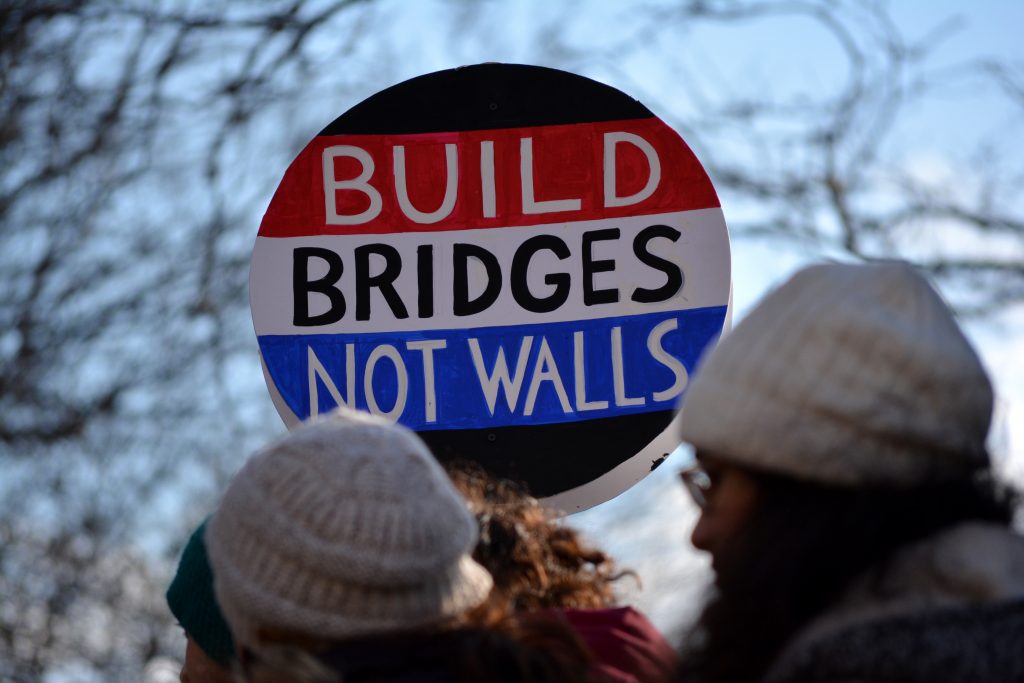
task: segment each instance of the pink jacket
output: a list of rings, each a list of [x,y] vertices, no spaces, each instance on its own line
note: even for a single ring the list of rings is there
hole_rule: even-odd
[[[677,663],[678,656],[664,637],[644,615],[630,607],[591,610],[571,609],[558,610],[590,648],[598,663],[598,670],[615,683],[666,683],[671,680]]]

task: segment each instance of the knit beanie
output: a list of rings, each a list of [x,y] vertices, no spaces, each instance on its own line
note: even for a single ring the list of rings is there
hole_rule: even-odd
[[[167,603],[172,613],[186,633],[208,657],[227,669],[234,657],[234,645],[230,631],[215,600],[212,574],[204,542],[206,520],[192,534],[185,547],[175,575],[166,593]]]
[[[214,570],[216,596],[237,641],[257,645],[260,626],[325,640],[337,640],[435,625],[460,615],[484,601],[492,586],[491,576],[469,556],[477,540],[477,524],[468,507],[422,441],[408,429],[367,414],[342,408],[308,422],[251,458],[230,484],[208,527],[207,545]]]
[[[961,478],[989,464],[985,443],[993,406],[993,391],[982,365],[941,298],[927,282],[906,263],[888,262],[868,265],[826,264],[807,267],[765,298],[700,363],[686,394],[680,419],[682,437],[699,449],[738,464],[823,484],[850,486],[906,487]]]

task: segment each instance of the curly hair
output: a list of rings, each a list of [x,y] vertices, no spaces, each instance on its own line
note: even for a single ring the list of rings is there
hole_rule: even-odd
[[[545,508],[521,486],[511,481],[493,477],[475,463],[458,462],[445,465],[456,488],[467,498],[480,527],[479,541],[472,556],[492,574],[495,584],[491,599],[503,601],[515,612],[555,608],[597,609],[616,606],[617,598],[613,583],[627,575],[639,580],[634,572],[620,569],[609,555],[585,542],[575,530],[561,523],[554,512]]]

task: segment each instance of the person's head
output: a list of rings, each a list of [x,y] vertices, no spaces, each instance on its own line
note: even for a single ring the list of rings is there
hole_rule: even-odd
[[[457,489],[466,497],[480,527],[479,539],[472,556],[491,573],[496,584],[491,598],[506,602],[512,611],[530,611],[548,608],[571,608],[590,609],[614,606],[617,602],[613,584],[616,580],[632,573],[619,570],[612,558],[600,550],[587,544],[574,529],[562,523],[553,511],[545,508],[521,486],[511,481],[494,477],[475,464],[463,461],[447,466],[448,472]]]
[[[268,641],[329,642],[407,631],[440,629],[459,625],[469,612],[485,601],[492,584],[489,574],[469,556],[477,537],[477,525],[463,500],[420,439],[405,428],[354,410],[341,409],[306,423],[252,457],[231,482],[207,529],[207,547],[214,572],[216,597],[240,647],[255,648]]]
[[[216,602],[213,587],[213,578],[204,542],[206,520],[191,535],[184,549],[175,575],[166,593],[166,600],[170,610],[184,631],[187,639],[184,662],[181,673],[182,683],[226,683],[231,680],[230,671],[234,656],[234,645],[230,631]]]
[[[217,598],[240,646],[240,672],[245,680],[281,683],[321,683],[328,681],[446,680],[462,682],[485,680],[514,683],[569,683],[589,680],[591,657],[567,625],[519,621],[486,600],[493,583],[488,572],[469,556],[477,540],[477,524],[466,503],[420,439],[405,428],[343,408],[303,426],[253,457],[232,481],[209,525],[207,544],[214,571]]]
[[[1012,508],[999,496],[992,480],[985,442],[993,404],[992,388],[978,358],[940,297],[909,265],[895,263],[867,265],[819,265],[804,269],[768,296],[701,362],[686,394],[681,417],[682,437],[695,447],[700,471],[683,473],[702,504],[701,516],[691,536],[694,545],[712,554],[718,594],[707,604],[689,647],[693,680],[754,680],[788,636],[836,597],[844,585],[898,548],[960,521],[979,519],[1009,523]]]

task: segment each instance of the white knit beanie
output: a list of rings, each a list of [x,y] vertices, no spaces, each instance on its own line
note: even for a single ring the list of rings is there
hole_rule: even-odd
[[[908,486],[963,477],[989,463],[985,443],[993,405],[992,388],[981,363],[939,295],[907,264],[890,262],[870,265],[823,264],[805,268],[768,296],[701,361],[684,399],[681,418],[681,437],[699,449],[742,465],[819,483],[852,486]]]
[[[206,542],[214,574],[216,596],[237,642],[258,644],[257,629],[261,626],[327,640],[404,630],[440,623],[484,602],[492,585],[490,574],[470,557],[479,529],[465,502],[421,440],[409,430],[364,413],[341,409],[305,424],[251,458],[231,482],[206,531]]]

